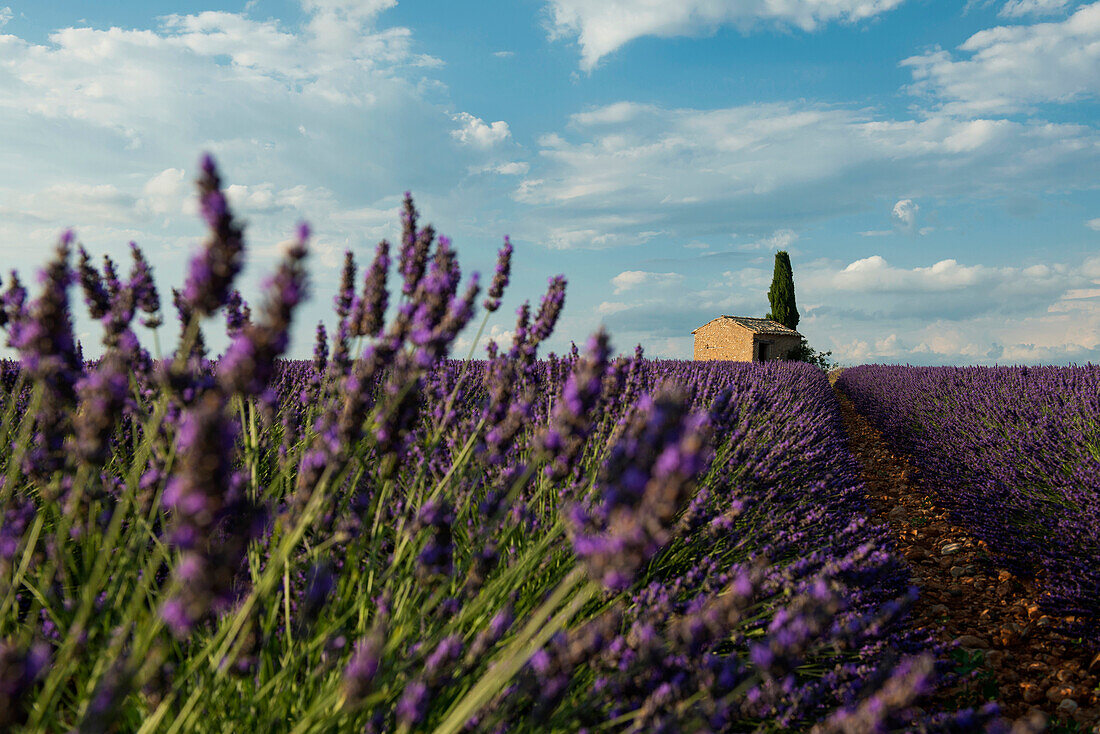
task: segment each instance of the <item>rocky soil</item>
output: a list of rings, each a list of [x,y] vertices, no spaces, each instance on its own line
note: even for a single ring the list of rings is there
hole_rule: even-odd
[[[915,612],[917,623],[933,631],[941,641],[953,644],[959,672],[967,674],[963,682],[947,694],[959,706],[996,700],[1007,718],[1023,722],[1041,712],[1047,718],[1051,731],[1100,732],[1100,651],[1089,650],[1053,630],[1055,620],[1038,609],[1041,587],[1032,579],[1019,578],[993,563],[985,546],[950,521],[948,513],[921,487],[917,470],[888,449],[880,434],[837,392],[853,452],[861,461],[872,504],[888,523],[921,591]]]

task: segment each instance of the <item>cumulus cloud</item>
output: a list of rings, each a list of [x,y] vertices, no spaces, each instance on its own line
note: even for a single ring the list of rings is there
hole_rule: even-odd
[[[1089,220],[1085,223],[1087,227],[1095,231],[1100,231],[1100,218],[1095,218]]]
[[[1038,103],[1064,103],[1100,95],[1100,1],[1082,7],[1063,21],[996,27],[977,32],[960,46],[958,55],[938,48],[900,62],[912,70],[914,81],[910,88],[912,92],[941,100],[945,109],[959,113],[983,115],[1025,110]]]
[[[549,27],[552,38],[575,38],[581,47],[581,68],[589,71],[604,57],[634,39],[645,36],[670,37],[694,35],[711,31],[720,26],[732,25],[747,31],[760,23],[813,31],[822,25],[834,21],[855,22],[886,12],[901,4],[904,0],[785,0],[781,3],[770,0],[679,0],[675,2],[650,0],[548,0]]]
[[[461,127],[452,131],[452,136],[461,143],[482,149],[487,149],[507,139],[510,135],[509,125],[504,121],[496,121],[488,124],[479,118],[469,113],[463,112],[454,116],[455,121],[461,123]]]
[[[524,175],[528,172],[530,167],[528,163],[520,161],[508,162],[495,166],[494,171],[499,174],[504,175]]]
[[[13,13],[9,5],[2,8],[0,8],[0,28],[2,28],[13,18]]]
[[[897,223],[906,231],[913,231],[916,225],[917,217],[920,207],[910,199],[903,199],[896,202],[892,210],[892,216]]]
[[[684,277],[680,274],[669,272],[664,273],[633,270],[621,272],[610,280],[617,295],[640,286],[655,287],[674,285],[682,282]]]
[[[886,361],[936,364],[1086,361],[1097,357],[1100,341],[1100,257],[1073,263],[1057,263],[1015,267],[962,264],[953,258],[914,267],[898,267],[875,254],[843,266],[820,260],[801,269],[799,283],[802,299],[823,305],[814,309],[805,330],[816,347],[833,349],[836,357],[848,363]]]
[[[987,274],[981,266],[963,266],[953,259],[942,260],[930,266],[905,269],[890,266],[882,256],[874,255],[853,262],[831,276],[831,285],[840,290],[890,292],[924,292],[959,289],[975,285]]]
[[[19,204],[22,213],[1,223],[5,261],[22,268],[39,266],[36,257],[10,243],[49,240],[64,226],[75,226],[91,247],[111,250],[113,238],[148,231],[143,243],[155,258],[157,246],[173,253],[195,228],[191,165],[203,149],[215,152],[234,188],[229,194],[247,208],[250,238],[280,241],[301,217],[315,221],[318,251],[375,237],[372,229],[356,235],[349,229],[378,212],[391,212],[402,188],[412,188],[422,206],[433,191],[445,198],[471,167],[502,166],[501,173],[523,175],[522,165],[508,167],[471,144],[456,150],[450,133],[455,123],[443,107],[425,98],[425,57],[415,51],[409,29],[378,26],[378,15],[394,3],[389,0],[302,0],[306,17],[300,27],[229,12],[168,15],[153,29],[70,27],[51,32],[43,43],[0,34],[0,134],[4,141],[0,181],[20,181],[19,191],[0,192],[4,204]],[[95,186],[113,186],[117,196],[99,195]]]
[[[541,137],[538,167],[514,189],[513,198],[532,207],[528,223],[545,234],[532,236],[546,241],[551,230],[559,246],[604,247],[644,242],[639,233],[669,231],[685,239],[705,238],[737,231],[759,238],[778,229],[799,230],[806,224],[861,210],[884,189],[904,180],[913,196],[984,197],[1093,186],[1089,171],[1100,162],[1100,133],[1082,125],[1002,120],[969,120],[935,113],[919,119],[886,119],[866,112],[789,104],[756,104],[713,110],[671,109],[635,103],[619,103],[573,115],[566,130]]]
[[[176,168],[168,168],[152,177],[144,184],[140,204],[154,214],[178,213],[184,211],[184,203],[187,198],[186,172],[182,169]]]

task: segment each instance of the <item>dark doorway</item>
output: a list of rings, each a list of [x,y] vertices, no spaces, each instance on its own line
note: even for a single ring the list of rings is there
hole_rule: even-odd
[[[768,360],[768,349],[769,345],[766,343],[760,343],[758,346],[759,361],[763,362]]]

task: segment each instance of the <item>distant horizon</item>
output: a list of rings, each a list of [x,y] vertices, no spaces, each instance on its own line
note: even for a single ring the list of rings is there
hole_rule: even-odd
[[[483,337],[508,341],[521,301],[538,302],[548,277],[562,272],[569,281],[562,321],[543,350],[563,353],[604,324],[621,354],[641,343],[650,358],[691,359],[691,330],[720,314],[765,314],[775,250],[791,252],[802,335],[842,364],[1083,365],[1100,361],[1100,3],[1071,0],[871,0],[800,0],[782,5],[693,0],[656,6],[642,0],[493,0],[470,7],[389,0],[203,0],[95,5],[66,0],[46,4],[0,0],[0,257],[30,285],[61,231],[70,226],[92,254],[126,262],[130,239],[144,247],[164,295],[177,284],[204,232],[192,198],[197,162],[205,150],[217,156],[234,210],[247,222],[249,253],[242,290],[250,301],[300,219],[313,224],[312,298],[296,322],[291,355],[308,359],[317,320],[332,326],[332,300],[345,247],[365,265],[379,239],[396,235],[401,194],[410,189],[425,220],[453,239],[463,270],[489,276],[504,234],[516,245],[513,282]],[[77,329],[89,355],[96,354],[97,328],[82,318]],[[167,329],[160,342],[170,345],[174,316],[165,297]],[[469,350],[472,328],[458,345],[457,358]]]

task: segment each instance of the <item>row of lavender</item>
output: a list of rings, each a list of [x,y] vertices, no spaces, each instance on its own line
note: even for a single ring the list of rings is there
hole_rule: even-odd
[[[380,244],[359,287],[353,258],[347,259],[331,339],[320,327],[313,361],[282,362],[293,312],[305,296],[308,229],[303,227],[254,310],[232,289],[244,252],[243,230],[227,206],[213,161],[205,160],[199,202],[211,233],[172,300],[183,327],[180,343],[165,359],[148,353],[134,331],[160,325],[160,300],[149,265],[138,248],[128,277],[109,261],[100,269],[85,255],[71,268],[72,235],[64,236],[34,298],[13,275],[3,293],[0,322],[21,359],[0,374],[0,513],[0,729],[30,731],[577,731],[784,730],[857,731],[972,726],[991,712],[930,716],[915,707],[943,678],[905,614],[914,594],[880,527],[870,522],[823,374],[805,365],[731,366],[615,358],[604,333],[564,358],[536,359],[564,304],[565,282],[555,277],[535,313],[521,307],[511,340],[478,363],[447,360],[451,346],[480,303],[476,274],[463,281],[451,243],[419,223],[408,199],[393,264],[388,243]],[[70,300],[74,279],[103,330],[104,357],[86,364],[74,339]],[[492,314],[507,283],[512,248],[506,244],[482,306]],[[222,316],[232,344],[212,361],[203,335]]]
[[[1067,623],[1067,631],[1100,646],[1100,486],[1100,366],[1081,367],[914,368],[910,367],[864,366],[844,371],[837,384],[851,397],[857,409],[871,419],[899,451],[911,456],[924,482],[955,515],[994,551],[999,562],[1016,572],[1041,579],[1046,610]]]

